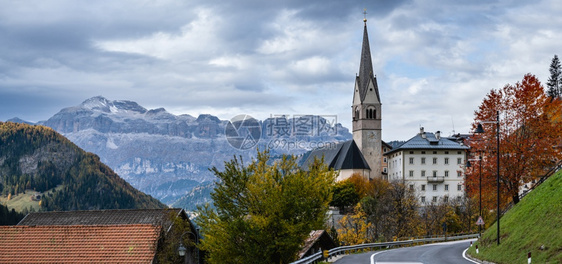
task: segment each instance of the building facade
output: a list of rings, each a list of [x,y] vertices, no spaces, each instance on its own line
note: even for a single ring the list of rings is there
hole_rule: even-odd
[[[461,143],[441,136],[439,131],[434,133],[425,132],[422,127],[419,133],[400,146],[385,153],[388,164],[388,174],[389,180],[400,180],[404,182],[409,189],[415,190],[421,205],[440,202],[448,202],[452,199],[461,200],[465,193],[464,187],[465,167],[467,159],[467,153],[469,148]]]

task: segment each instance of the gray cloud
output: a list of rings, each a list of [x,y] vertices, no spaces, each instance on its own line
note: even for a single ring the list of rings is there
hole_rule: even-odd
[[[554,0],[528,4],[515,1],[378,1],[374,2],[325,0],[305,1],[142,1],[97,1],[90,3],[65,0],[28,2],[3,1],[0,18],[0,121],[15,117],[36,121],[48,118],[61,108],[78,104],[90,96],[102,95],[110,99],[134,100],[147,107],[164,107],[175,112],[188,114],[211,113],[226,119],[236,111],[261,116],[272,114],[337,114],[347,127],[355,74],[358,69],[363,23],[363,8],[367,8],[368,26],[374,65],[383,101],[383,139],[409,139],[421,124],[430,130],[452,131],[452,119],[457,132],[467,132],[474,111],[488,90],[519,81],[526,72],[536,73],[541,80],[546,81],[550,60],[559,50],[561,21],[556,19],[561,10]]]

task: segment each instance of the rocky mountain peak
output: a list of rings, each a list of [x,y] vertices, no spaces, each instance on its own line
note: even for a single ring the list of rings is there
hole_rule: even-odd
[[[201,123],[203,122],[207,122],[220,123],[221,121],[218,117],[210,115],[211,114],[202,114],[198,116],[197,121],[197,122]]]
[[[79,107],[94,111],[99,111],[107,113],[120,113],[135,112],[140,114],[144,114],[148,110],[141,106],[137,103],[132,101],[122,100],[111,101],[102,96],[95,96],[84,101]]]
[[[83,108],[91,110],[99,110],[105,112],[110,112],[109,105],[110,103],[111,102],[102,96],[97,96],[88,99],[83,102],[79,105],[82,109]]]

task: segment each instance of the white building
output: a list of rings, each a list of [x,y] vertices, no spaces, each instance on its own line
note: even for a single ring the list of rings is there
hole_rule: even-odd
[[[461,199],[464,195],[464,168],[466,163],[468,147],[449,138],[441,137],[439,131],[435,133],[424,132],[423,127],[418,134],[400,146],[385,153],[388,163],[388,174],[389,180],[403,180],[408,188],[415,190],[422,204],[436,203],[442,200],[447,202],[451,199]]]

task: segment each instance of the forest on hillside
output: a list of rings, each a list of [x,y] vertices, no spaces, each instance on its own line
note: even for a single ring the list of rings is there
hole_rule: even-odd
[[[7,122],[0,122],[0,192],[3,197],[13,197],[31,190],[41,193],[40,210],[46,211],[59,210],[127,209],[138,208],[162,208],[167,207],[155,199],[137,190],[120,177],[107,166],[101,162],[98,156],[83,151],[67,139],[53,130],[47,127]]]

